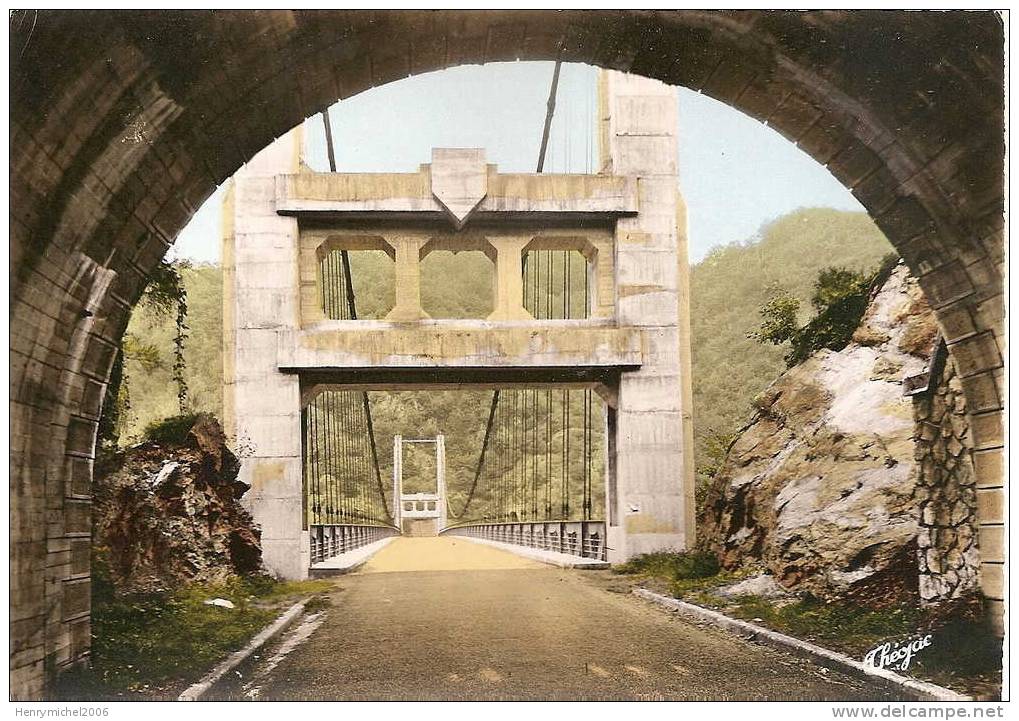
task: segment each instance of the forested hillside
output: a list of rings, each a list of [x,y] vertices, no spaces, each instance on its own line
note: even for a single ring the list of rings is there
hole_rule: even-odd
[[[125,379],[121,393],[128,406],[122,418],[121,445],[128,445],[138,440],[142,429],[150,423],[178,413],[177,389],[172,377],[175,328],[173,315],[162,312],[148,304],[142,303],[137,306],[130,321],[125,338]],[[187,294],[188,312],[187,317],[188,335],[184,347],[185,366],[184,375],[192,408],[222,418],[222,274],[219,266],[198,265],[179,269]]]
[[[892,248],[866,214],[811,208],[786,215],[762,228],[757,239],[718,249],[692,268],[692,342],[696,457],[701,480],[716,464],[726,439],[748,416],[751,400],[785,369],[783,347],[761,344],[746,336],[759,327],[761,306],[781,288],[801,298],[805,314],[815,278],[822,267],[841,266],[860,271],[874,268]],[[428,395],[410,392],[395,394],[373,393],[381,456],[387,467],[391,458],[391,436],[396,433],[428,436],[446,432],[450,489],[460,492],[470,484],[491,397],[490,392],[445,392]],[[134,443],[147,423],[177,413],[176,387],[172,379],[174,320],[141,305],[129,323],[126,368],[129,406],[120,443]],[[199,266],[180,270],[187,290],[189,335],[185,346],[186,378],[191,409],[221,415],[222,341],[222,277],[219,267]],[[435,317],[484,317],[491,308],[491,263],[481,253],[439,253],[428,257],[422,279],[422,304]],[[351,262],[360,317],[382,317],[392,304],[391,262],[380,254],[354,253]]]
[[[718,462],[728,440],[747,418],[752,400],[785,370],[785,347],[758,343],[747,335],[759,328],[761,307],[776,293],[784,290],[800,298],[804,316],[799,320],[806,323],[814,281],[822,268],[836,266],[858,271],[872,271],[893,249],[867,214],[816,208],[792,212],[764,226],[756,237],[745,243],[718,248],[691,269],[691,310],[695,451],[698,469],[702,481]]]

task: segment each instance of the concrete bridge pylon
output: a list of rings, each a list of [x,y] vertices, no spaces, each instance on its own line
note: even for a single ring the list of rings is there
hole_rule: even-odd
[[[447,506],[445,452],[445,435],[439,434],[433,439],[404,439],[400,434],[393,437],[393,475],[394,523],[404,535],[417,536],[436,536],[447,526]],[[405,493],[403,489],[404,468],[403,457],[404,444],[434,444],[436,471],[436,487],[434,492]]]
[[[604,541],[610,563],[655,550],[688,548],[694,541],[694,477],[690,410],[689,289],[685,213],[677,178],[677,96],[674,88],[655,80],[603,70],[599,83],[600,170],[595,174],[501,174],[480,149],[433,149],[432,161],[413,173],[316,173],[301,161],[301,133],[292,131],[254,158],[235,178],[224,211],[224,408],[228,433],[243,441],[241,478],[252,485],[248,503],[262,528],[265,563],[288,579],[307,576],[309,522],[302,492],[302,410],[323,390],[427,390],[442,387],[527,387],[559,385],[596,390],[605,402],[603,426],[606,437]],[[430,319],[420,305],[421,260],[432,250],[482,250],[494,264],[493,311],[486,319]],[[394,263],[394,309],[378,321],[335,315],[326,302],[324,260],[334,252],[384,251]],[[591,292],[582,318],[536,318],[524,305],[521,257],[542,250],[575,251],[583,256]],[[435,499],[437,515],[445,511],[444,492]],[[401,508],[400,521],[412,518]]]

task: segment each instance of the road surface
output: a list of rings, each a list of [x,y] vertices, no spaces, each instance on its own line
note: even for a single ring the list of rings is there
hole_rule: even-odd
[[[890,700],[890,692],[713,628],[700,627],[626,593],[627,587],[607,572],[556,569],[459,538],[397,538],[356,573],[338,578],[330,607],[293,628],[228,688],[219,689],[212,697],[305,700],[840,700]]]

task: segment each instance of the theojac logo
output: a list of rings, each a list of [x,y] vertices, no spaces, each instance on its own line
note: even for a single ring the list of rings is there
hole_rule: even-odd
[[[903,671],[907,670],[915,654],[931,645],[932,635],[928,635],[905,642],[887,642],[869,651],[864,658],[864,663],[879,668],[890,668]]]

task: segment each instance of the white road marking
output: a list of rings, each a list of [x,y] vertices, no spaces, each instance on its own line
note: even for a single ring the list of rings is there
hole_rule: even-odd
[[[325,612],[321,612],[310,615],[288,634],[273,654],[262,664],[255,669],[250,680],[243,686],[244,696],[253,699],[259,698],[261,689],[259,684],[277,667],[282,660],[301,644],[306,641],[325,620]]]

